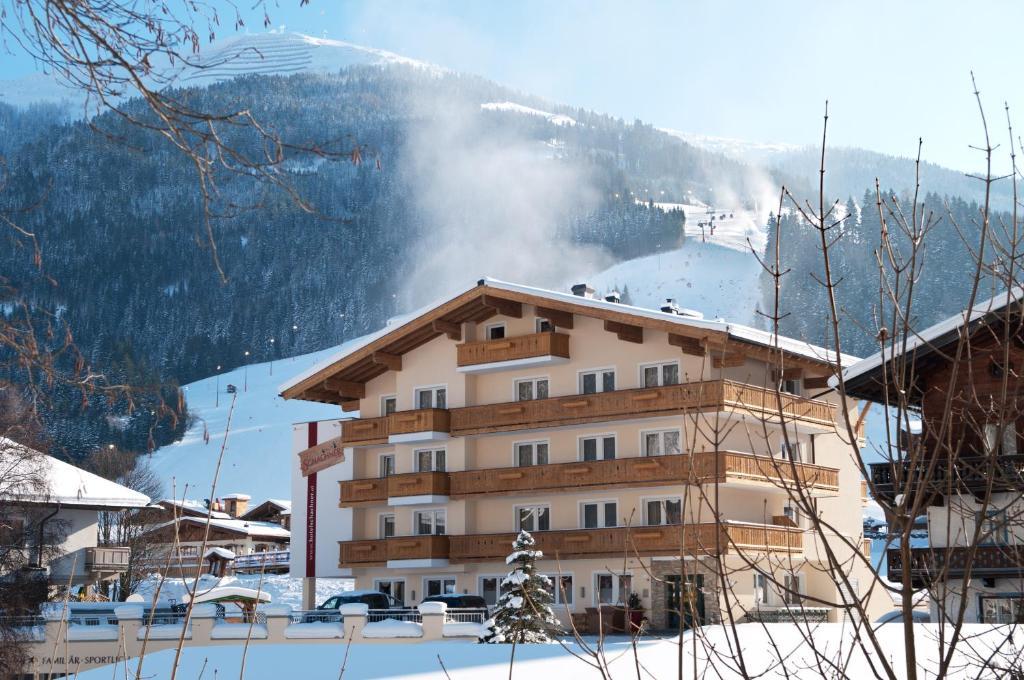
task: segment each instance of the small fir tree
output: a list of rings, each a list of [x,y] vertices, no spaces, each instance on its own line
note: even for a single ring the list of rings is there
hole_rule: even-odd
[[[552,582],[548,577],[535,571],[535,561],[543,556],[542,552],[534,549],[535,541],[528,531],[521,531],[513,545],[513,552],[506,558],[506,564],[515,566],[502,581],[502,591],[495,614],[487,623],[488,631],[481,639],[489,643],[548,643],[558,631],[558,623],[552,610]]]

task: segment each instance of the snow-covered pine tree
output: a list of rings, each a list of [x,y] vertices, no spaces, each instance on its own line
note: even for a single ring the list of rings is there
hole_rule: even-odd
[[[558,632],[558,623],[552,610],[552,582],[548,577],[535,571],[535,561],[543,556],[542,552],[534,549],[535,541],[529,532],[522,530],[513,544],[513,552],[506,558],[506,564],[515,566],[502,581],[502,591],[495,614],[487,623],[488,631],[480,638],[485,643],[542,643],[551,641],[552,636]]]

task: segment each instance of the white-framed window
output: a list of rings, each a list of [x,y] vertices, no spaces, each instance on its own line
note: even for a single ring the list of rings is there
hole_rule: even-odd
[[[428,597],[440,595],[453,594],[457,593],[456,586],[456,577],[423,577],[423,596]]]
[[[518,442],[514,444],[515,458],[515,464],[519,467],[524,467],[536,465],[546,465],[549,461],[549,445],[548,441],[537,441],[533,442]]]
[[[1007,545],[1009,534],[1008,514],[1005,508],[1003,509],[992,509],[976,513],[976,522],[981,524],[979,539],[979,543],[983,545]]]
[[[555,325],[548,319],[540,317],[535,318],[535,332],[539,333],[554,332],[556,329]]]
[[[386,395],[381,397],[381,403],[380,412],[381,416],[387,416],[397,411],[397,399],[396,395]]]
[[[442,472],[446,470],[446,449],[441,448],[439,449],[419,449],[414,451],[414,457],[416,468],[416,472]]]
[[[631,574],[594,573],[594,603],[598,605],[603,604],[625,604],[628,600],[631,589]]]
[[[789,379],[783,379],[780,384],[781,392],[796,395],[801,395],[801,385],[802,381],[798,378],[791,378]]]
[[[548,398],[549,394],[548,387],[549,383],[547,378],[529,378],[515,381],[515,393],[517,401],[522,401]]]
[[[381,478],[385,478],[395,474],[396,470],[395,454],[384,454],[379,457],[379,475]]]
[[[672,455],[681,453],[681,431],[678,429],[669,429],[667,430],[658,430],[641,432],[641,449],[644,456]]]
[[[487,606],[495,606],[500,595],[501,591],[501,583],[504,577],[495,575],[493,576],[480,576],[479,579],[478,593],[484,600]]]
[[[794,526],[798,527],[802,526],[803,517],[799,509],[796,506],[788,505],[783,508],[783,515],[792,522]]]
[[[613,500],[607,501],[586,501],[580,503],[580,527],[586,529],[617,527],[617,502]]]
[[[447,408],[446,393],[446,386],[434,386],[418,388],[414,392],[416,408],[421,409],[435,408],[442,409]]]
[[[680,380],[680,370],[678,361],[649,364],[640,365],[640,383],[641,387],[654,387],[679,384]]]
[[[780,457],[785,460],[789,460],[798,463],[803,461],[803,443],[790,439],[789,444],[784,440],[780,441]]]
[[[446,531],[446,509],[433,509],[431,510],[414,511],[413,516],[413,533],[417,535],[445,535]]]
[[[392,597],[397,604],[402,605],[405,601],[405,579],[374,579],[374,589],[379,592],[384,593]]]
[[[756,573],[753,575],[754,587],[754,602],[755,606],[766,606],[770,605],[770,595],[771,591],[767,576],[761,573]]]
[[[1008,421],[1002,428],[1002,432],[1000,434],[1000,427],[996,424],[985,424],[985,437],[988,452],[996,452],[1000,455],[1016,455],[1018,451],[1017,441],[1018,442],[1016,422],[1012,421]]]
[[[488,340],[498,340],[506,337],[506,325],[503,321],[499,323],[490,324],[485,327],[485,338]]]
[[[588,370],[579,372],[579,394],[589,394],[601,392],[615,391],[615,372],[614,368]]]
[[[784,574],[783,584],[785,588],[781,598],[784,604],[789,605],[801,605],[803,600],[802,595],[805,593],[804,588],[804,580],[801,575],[793,574]]]
[[[539,531],[545,531],[550,529],[550,507],[547,505],[525,505],[515,507],[516,531],[526,531],[530,532]]]
[[[643,505],[644,511],[644,524],[648,526],[671,525],[676,525],[681,523],[681,499],[678,497],[665,497],[661,498],[656,498],[644,499]]]
[[[392,513],[379,514],[378,528],[379,538],[383,539],[392,537],[396,535],[396,516]]]
[[[616,458],[616,436],[612,434],[587,436],[578,438],[579,444],[579,460],[584,461],[612,460]]]
[[[561,573],[563,574],[545,574],[549,580],[549,586],[546,588],[553,599],[553,603],[557,605],[572,605],[573,601],[573,574]]]

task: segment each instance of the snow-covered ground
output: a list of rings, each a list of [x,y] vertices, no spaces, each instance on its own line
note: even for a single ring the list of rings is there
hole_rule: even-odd
[[[277,605],[288,605],[295,609],[301,609],[302,591],[302,578],[292,578],[287,575],[268,574],[263,576],[262,583],[259,574],[228,576],[222,578],[206,575],[200,577],[197,592],[201,593],[214,587],[229,586],[237,586],[258,590],[271,596],[271,603]],[[159,585],[158,605],[167,606],[173,603],[180,603],[192,587],[194,579],[164,579],[161,586],[159,575],[153,574],[142,581],[134,592],[143,597],[145,603],[150,604]],[[339,579],[317,578],[316,583],[316,603],[321,603],[331,596],[340,592],[352,590],[354,582],[350,579]]]
[[[685,233],[688,239],[732,249],[751,255],[753,250],[759,254],[763,253],[767,244],[766,217],[753,210],[717,207],[696,203],[653,202],[653,206],[665,212],[680,211],[685,214]],[[637,198],[637,203],[647,205],[647,201]]]
[[[803,147],[799,145],[784,143],[758,142],[733,138],[684,132],[668,128],[657,128],[662,132],[682,140],[695,147],[721,154],[745,162],[763,162],[778,154],[796,151]]]
[[[481,110],[512,112],[544,118],[555,125],[564,126],[573,126],[577,124],[576,120],[568,116],[560,114],[555,114],[512,102],[490,102],[481,104]]]
[[[571,653],[584,651],[572,642],[567,649],[558,644],[517,645],[510,676],[511,645],[491,645],[460,641],[432,643],[304,645],[299,643],[276,645],[250,645],[246,653],[241,645],[185,648],[177,672],[178,678],[237,677],[244,652],[246,680],[275,680],[300,673],[304,679],[337,678],[432,678],[453,680],[491,678],[600,678],[599,671]],[[721,626],[702,627],[695,646],[689,633],[683,637],[682,651],[678,639],[641,641],[637,646],[637,658],[626,640],[606,642],[604,657],[610,678],[692,678],[695,664],[698,677],[726,679],[745,677],[807,679],[826,677],[876,677],[879,660],[864,642],[855,641],[852,627],[842,624],[821,624],[798,628],[795,624],[743,624],[738,627],[739,649],[728,628]],[[1001,677],[994,668],[1020,665],[1019,650],[1007,640],[1011,628],[971,624],[964,627],[962,642],[954,653],[951,678]],[[919,677],[933,677],[941,651],[936,625],[918,624],[915,631]],[[901,667],[907,657],[901,627],[891,623],[892,632],[881,631],[878,636],[888,661],[896,670],[897,677],[906,677]],[[141,673],[147,677],[169,678],[176,651],[171,649],[145,656]],[[80,680],[102,680],[136,674],[136,659],[105,667],[79,674]],[[746,675],[741,675],[737,658],[742,654]],[[817,659],[807,639],[813,640],[822,659]]]

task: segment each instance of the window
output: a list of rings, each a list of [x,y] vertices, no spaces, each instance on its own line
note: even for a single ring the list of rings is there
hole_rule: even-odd
[[[551,596],[553,604],[560,605],[571,605],[573,601],[573,592],[572,594],[573,580],[572,575],[564,574],[560,576],[556,574],[547,574],[548,582],[545,588]]]
[[[590,394],[600,392],[615,391],[615,373],[614,369],[603,369],[601,370],[587,371],[579,373],[579,392],[582,394]]]
[[[768,580],[765,574],[756,573],[753,577],[754,579],[754,600],[755,606],[767,606],[770,602],[769,597],[770,591],[768,585]]]
[[[802,444],[795,441],[791,441],[787,444],[784,440],[780,444],[780,456],[785,460],[796,462],[798,463],[802,461]]]
[[[677,496],[672,498],[654,499],[647,500],[645,504],[645,524],[649,526],[681,524],[681,501]]]
[[[516,465],[520,467],[524,467],[536,465],[544,465],[548,463],[548,456],[549,444],[545,440],[544,442],[524,442],[515,444],[516,460]]]
[[[1011,624],[1024,623],[1024,598],[1018,593],[998,596],[984,596],[980,597],[981,605],[981,622],[991,624]]]
[[[595,574],[595,586],[594,590],[597,604],[623,604],[627,602],[631,588],[631,576],[603,573]]]
[[[533,378],[531,379],[518,380],[515,382],[516,390],[516,399],[520,401],[549,398],[547,378]]]
[[[424,587],[424,597],[428,597],[440,595],[452,594],[456,594],[456,581],[455,577],[429,577],[423,579]]]
[[[502,577],[493,576],[495,577],[480,577],[479,593],[489,607],[496,605],[499,594],[500,582]]]
[[[375,589],[379,592],[387,594],[399,605],[404,605],[405,597],[405,579],[379,579],[375,581]]]
[[[505,338],[506,334],[506,325],[503,323],[499,323],[495,324],[489,325],[485,327],[486,340],[497,340]]]
[[[783,510],[783,515],[792,522],[794,526],[798,527],[802,526],[802,515],[797,507],[786,505]]]
[[[393,395],[381,397],[381,409],[380,411],[382,416],[387,416],[397,411],[397,397]]]
[[[998,453],[998,455],[1016,455],[1018,450],[1017,443],[1017,432],[1016,423],[1012,421],[1004,425],[1000,434],[1000,427],[995,424],[985,424],[985,431],[986,448],[988,453]]]
[[[645,365],[641,366],[641,381],[642,387],[653,387],[679,384],[679,366],[678,362]]]
[[[587,529],[613,527],[617,526],[617,505],[616,501],[601,501],[599,502],[589,502],[581,504],[581,527]]]
[[[0,518],[0,546],[13,547],[11,548],[24,547],[26,543],[25,528],[25,523],[23,519],[19,518]]]
[[[422,450],[416,450],[414,453],[416,464],[416,472],[441,472],[445,471],[445,463],[446,449],[424,449]]]
[[[547,505],[541,506],[521,506],[516,508],[516,531],[544,531],[550,529],[550,509]]]
[[[651,431],[641,433],[643,450],[644,456],[666,455],[681,454],[681,434],[679,430],[664,430],[662,431]]]
[[[785,590],[782,597],[784,604],[798,606],[802,604],[803,585],[802,578],[798,575],[786,574],[783,583]]]
[[[801,392],[801,379],[783,379],[780,385],[781,392],[795,395],[799,395]]]
[[[600,435],[602,436],[584,437],[579,440],[580,452],[580,456],[583,461],[612,460],[616,458],[616,439],[614,435]]]
[[[1008,527],[1007,515],[1005,510],[989,510],[982,513],[977,513],[976,521],[981,525],[980,530],[979,543],[986,545],[1002,545],[1007,543]]]
[[[395,458],[394,454],[388,454],[386,455],[381,455],[379,461],[379,475],[381,478],[385,478],[395,474]]]
[[[553,323],[549,319],[537,317],[535,321],[536,332],[539,333],[554,332],[556,329]]]
[[[420,388],[415,391],[415,402],[420,409],[435,408],[442,409],[447,408],[446,403],[446,387],[432,387],[430,388]]]
[[[396,535],[396,519],[394,514],[381,514],[379,521],[379,537],[383,539],[392,537]]]
[[[444,535],[446,532],[446,511],[442,509],[435,510],[417,511],[413,513],[414,527],[414,531],[416,535]]]

